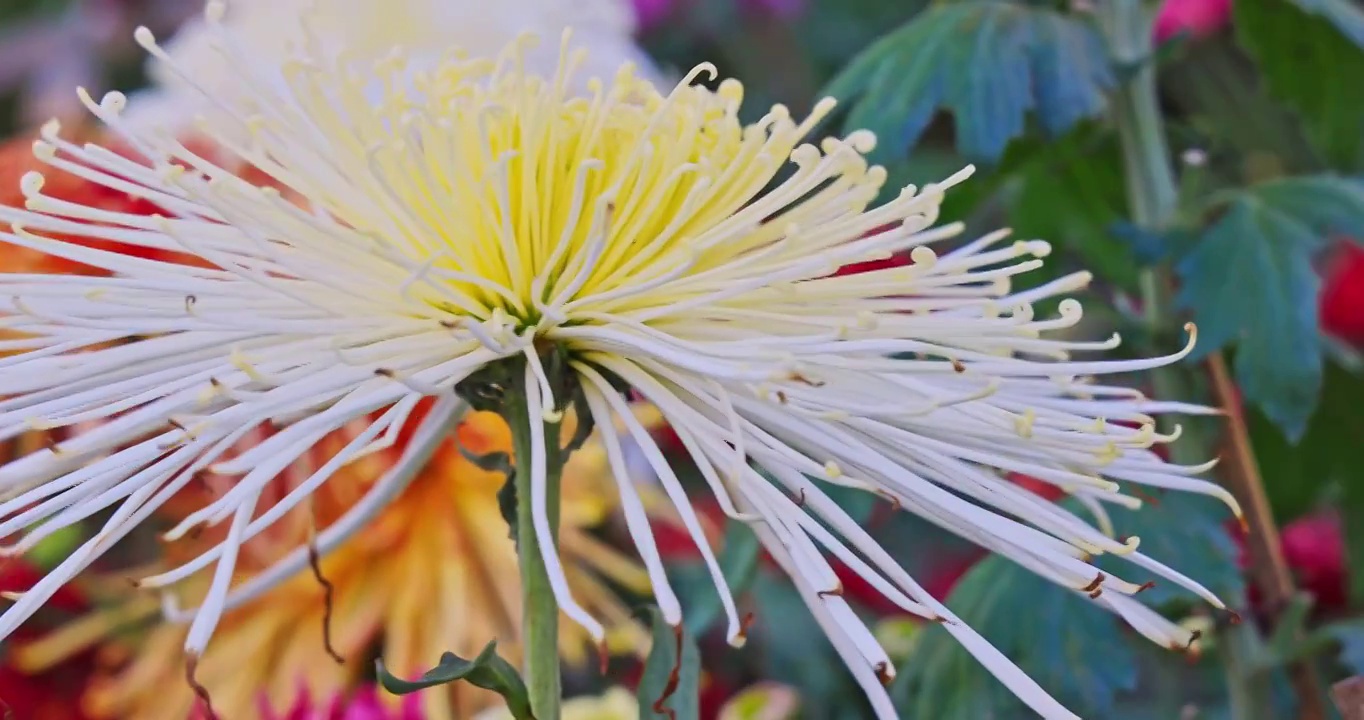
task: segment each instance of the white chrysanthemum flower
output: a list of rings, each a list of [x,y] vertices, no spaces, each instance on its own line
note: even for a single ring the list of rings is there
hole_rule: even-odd
[[[164,63],[149,64],[153,87],[133,95],[123,120],[132,127],[157,124],[188,125],[200,114],[213,114],[224,100],[234,105],[252,96],[239,82],[241,69],[227,64],[216,47],[219,29],[225,29],[251,50],[238,59],[250,61],[262,76],[276,75],[307,36],[304,25],[319,42],[307,51],[333,61],[344,55],[354,67],[365,68],[401,45],[413,62],[435,64],[455,46],[474,57],[493,57],[523,32],[554,39],[570,26],[578,42],[593,50],[581,77],[610,76],[625,62],[635,63],[642,77],[661,83],[661,75],[632,39],[637,26],[633,4],[627,0],[355,0],[232,0],[218,27],[202,18],[190,21],[163,45],[179,70],[171,73]],[[527,68],[547,76],[553,73],[559,56],[552,43],[527,53]],[[282,76],[273,80],[287,93]],[[206,89],[217,102],[207,101]],[[195,80],[187,84],[185,74]]]
[[[1221,605],[1208,590],[1068,511],[1001,478],[1014,471],[1056,484],[1106,523],[1105,504],[1138,507],[1130,484],[1202,492],[1236,504],[1223,490],[1154,454],[1154,414],[1204,410],[1091,381],[1096,376],[1149,369],[1183,357],[1112,361],[1072,360],[1069,353],[1115,347],[1043,337],[1078,322],[1081,307],[1068,299],[1055,319],[1034,318],[1031,303],[1082,287],[1086,273],[1012,293],[1009,278],[1039,266],[1045,242],[1007,242],[1001,231],[937,254],[930,246],[958,234],[959,224],[932,229],[944,193],[970,170],[871,208],[887,174],[862,158],[874,141],[867,132],[802,145],[832,100],[798,123],[780,106],[748,128],[737,119],[742,87],[730,79],[712,90],[692,84],[703,65],[666,97],[626,69],[575,99],[568,86],[582,53],[568,53],[547,80],[525,72],[520,42],[496,59],[448,59],[430,72],[409,72],[397,54],[362,72],[315,58],[287,65],[287,92],[255,75],[240,46],[224,45],[225,61],[242,70],[231,93],[213,96],[226,123],[216,137],[290,191],[257,187],[191,153],[170,133],[126,127],[119,94],[86,104],[145,157],[145,165],[45,132],[35,152],[54,167],[157,203],[166,213],[155,217],[101,211],[43,196],[40,175],[25,178],[28,211],[0,210],[16,227],[5,241],[104,268],[112,278],[11,274],[0,279],[5,325],[30,335],[4,344],[24,353],[0,359],[0,436],[100,421],[92,428],[0,468],[0,537],[42,522],[6,552],[20,553],[62,527],[111,509],[99,532],[0,617],[0,636],[13,631],[55,591],[201,472],[237,477],[235,488],[170,532],[179,535],[200,523],[229,523],[225,541],[197,559],[143,583],[161,588],[216,564],[215,579],[201,607],[178,612],[192,621],[187,650],[201,653],[222,613],[303,566],[305,548],[241,587],[230,587],[238,547],[303,501],[340,466],[395,437],[423,396],[441,398],[417,428],[403,459],[350,514],[318,536],[323,552],[344,539],[409,481],[459,409],[454,387],[491,365],[523,369],[529,417],[556,418],[565,407],[543,357],[566,362],[621,479],[624,441],[636,441],[699,547],[724,603],[730,641],[742,642],[743,624],[681,483],[617,389],[627,384],[662,410],[728,515],[748,522],[795,582],[882,718],[895,716],[882,684],[894,675],[883,649],[845,601],[831,561],[842,561],[907,612],[939,622],[1007,686],[1046,718],[1075,717],[930,595],[823,492],[825,483],[864,489],[982,545],[1118,613],[1156,643],[1184,647],[1192,634],[1132,599],[1141,586],[1100,572],[1090,559],[1111,552]],[[261,502],[267,482],[325,435],[365,417],[378,417],[337,456],[272,504]],[[667,621],[682,618],[634,489],[621,481],[622,506]],[[212,267],[193,267],[99,250],[44,237],[56,233],[112,239],[139,248],[188,252]],[[548,537],[546,440],[540,432],[526,458],[539,536]],[[558,604],[598,638],[603,626],[575,601],[551,547],[543,553]],[[837,267],[909,250],[913,265],[837,278]],[[224,455],[266,420],[283,429],[238,454]],[[138,40],[161,56],[148,32]]]

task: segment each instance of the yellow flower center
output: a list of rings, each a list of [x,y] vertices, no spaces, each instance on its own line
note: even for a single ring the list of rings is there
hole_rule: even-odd
[[[271,108],[244,119],[254,138],[240,152],[347,225],[422,265],[408,294],[464,317],[505,320],[519,329],[549,320],[550,325],[584,321],[571,315],[574,300],[612,301],[609,312],[658,306],[687,296],[678,278],[703,275],[797,230],[803,220],[823,221],[867,206],[885,179],[880,167],[869,170],[861,156],[873,143],[869,133],[825,142],[826,156],[813,146],[795,146],[834,106],[829,99],[798,125],[781,105],[748,128],[737,118],[743,92],[740,82],[725,79],[715,90],[690,84],[702,74],[714,79],[714,67],[700,65],[666,97],[625,66],[609,85],[593,78],[586,97],[570,96],[569,80],[586,53],[564,49],[556,77],[545,79],[524,71],[521,58],[535,40],[525,37],[497,60],[448,58],[428,70],[415,69],[397,52],[365,75],[294,63],[284,71],[302,114]],[[755,202],[789,158],[797,165],[795,176]],[[311,147],[290,146],[301,128],[326,140]],[[835,207],[809,198],[821,194],[842,201]],[[302,172],[320,162],[329,164],[329,172]],[[667,284],[667,297],[646,290]],[[366,192],[368,200],[356,203],[356,191]],[[428,284],[439,278],[441,293]]]

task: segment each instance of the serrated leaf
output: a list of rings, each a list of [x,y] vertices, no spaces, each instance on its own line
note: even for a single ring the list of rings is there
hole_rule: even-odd
[[[409,694],[429,687],[462,681],[497,693],[502,696],[514,720],[534,720],[527,690],[517,670],[496,652],[497,641],[491,641],[474,659],[466,660],[448,652],[442,654],[439,664],[416,680],[406,681],[389,673],[380,659],[376,664],[377,676],[380,683],[387,691],[396,694]]]
[[[1213,498],[1185,492],[1148,492],[1151,497],[1142,509],[1134,511],[1119,507],[1108,508],[1117,536],[1135,536],[1141,538],[1140,552],[1196,580],[1217,595],[1231,608],[1244,607],[1245,581],[1237,564],[1238,548],[1225,526],[1232,515],[1227,507]],[[1152,580],[1157,583],[1139,597],[1154,608],[1180,599],[1202,603],[1196,596],[1171,582],[1156,577],[1117,557],[1102,558],[1099,565],[1136,584]]]
[[[1234,5],[1237,39],[1254,57],[1266,84],[1274,95],[1296,111],[1318,151],[1338,170],[1351,170],[1364,166],[1364,84],[1358,80],[1364,75],[1364,50],[1345,36],[1326,14],[1315,15],[1309,5],[1336,5],[1326,0],[1293,3],[1288,0],[1263,0]]]
[[[668,624],[657,607],[649,607],[648,612],[651,623],[653,641],[637,691],[640,719],[699,720],[700,659],[695,640],[683,625],[675,627]]]
[[[736,598],[745,592],[755,576],[761,547],[755,533],[742,522],[728,520],[721,551],[717,559],[730,591]],[[689,601],[684,603],[686,624],[689,630],[697,636],[702,636],[721,615],[724,608],[712,582],[692,583],[689,587],[699,588],[699,592],[688,593]]]
[[[1102,40],[1090,25],[1047,8],[992,0],[935,4],[869,48],[832,81],[825,92],[841,101],[854,101],[844,127],[872,129],[880,139],[876,160],[899,159],[916,143],[939,109],[953,114],[958,148],[968,159],[989,162],[999,159],[1009,141],[1023,134],[1029,113],[1051,134],[1060,134],[1082,119],[1098,115],[1105,106],[1105,93],[1115,82]]]
[[[1093,603],[1026,570],[1002,557],[994,556],[981,561],[964,576],[948,598],[947,605],[1058,700],[1083,717],[1111,717],[1116,696],[1121,691],[1134,689],[1137,682],[1137,657],[1124,640],[1117,618]],[[925,720],[977,720],[981,718],[1032,718],[1025,705],[988,672],[941,627],[926,629],[914,656],[890,691],[903,717]]]
[[[1237,383],[1247,400],[1259,406],[1293,441],[1300,437],[1316,404],[1321,383],[1322,351],[1317,325],[1317,297],[1320,281],[1311,261],[1333,232],[1364,236],[1364,184],[1332,176],[1311,176],[1272,181],[1226,196],[1221,217],[1204,230],[1197,241],[1175,266],[1182,282],[1178,302],[1191,311],[1200,331],[1198,357],[1237,341],[1235,369]]]

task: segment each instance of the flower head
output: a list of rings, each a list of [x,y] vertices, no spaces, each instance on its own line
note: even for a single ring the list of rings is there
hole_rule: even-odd
[[[1232,0],[1165,0],[1160,6],[1155,22],[1153,33],[1156,42],[1163,42],[1181,32],[1186,32],[1195,37],[1204,37],[1212,35],[1230,23],[1232,14]]]
[[[517,575],[503,570],[516,564],[515,551],[498,508],[497,492],[506,477],[478,467],[463,454],[483,455],[511,450],[507,425],[491,413],[474,413],[441,445],[411,483],[358,532],[320,560],[316,575],[294,551],[308,542],[314,526],[328,533],[399,456],[408,439],[344,467],[313,495],[309,513],[294,513],[243,546],[237,568],[238,606],[226,612],[217,638],[199,662],[196,678],[223,717],[247,717],[260,697],[269,708],[287,708],[301,686],[317,697],[341,697],[368,668],[375,647],[387,666],[405,674],[419,674],[446,650],[473,657],[492,638],[500,641],[499,652],[515,660],[519,652],[520,589]],[[84,702],[93,717],[186,717],[195,702],[177,649],[185,642],[185,628],[175,615],[129,643],[110,632],[156,612],[157,605],[145,597],[115,605],[13,650],[20,669],[42,671],[95,641],[128,660],[91,687]],[[587,534],[611,509],[601,448],[589,445],[570,460],[564,480],[561,550],[571,586],[607,619],[621,650],[643,647],[643,634],[605,581],[646,593],[649,578],[634,564]],[[217,528],[167,544],[163,572],[148,582],[154,586],[185,578],[175,595],[177,604],[200,601],[209,579],[201,574],[187,576],[183,563],[223,541]],[[426,718],[464,717],[496,700],[495,695],[452,684],[453,697],[435,689],[417,696]],[[362,423],[330,435],[286,471],[267,492],[280,496],[366,426]],[[184,490],[158,511],[162,520],[181,522],[232,489],[230,483],[210,482]],[[578,664],[590,650],[579,627],[563,625],[561,647],[567,660]]]
[[[1341,242],[1335,250],[1323,275],[1322,290],[1318,301],[1321,330],[1353,346],[1364,346],[1364,250],[1352,241]]]
[[[3,211],[18,226],[6,241],[108,269],[110,279],[15,275],[0,280],[0,305],[32,339],[27,353],[0,361],[0,433],[100,419],[108,422],[0,468],[5,532],[47,520],[10,551],[20,551],[44,533],[112,507],[97,534],[0,618],[0,635],[20,624],[61,584],[196,478],[208,472],[230,487],[194,519],[227,526],[222,539],[190,564],[216,569],[190,621],[185,648],[197,658],[229,608],[252,590],[231,587],[244,544],[304,502],[338,470],[399,433],[412,433],[401,458],[317,544],[331,549],[421,470],[462,408],[455,392],[491,371],[514,375],[529,417],[555,422],[573,405],[596,421],[624,514],[665,619],[681,623],[681,606],[663,570],[637,491],[626,480],[623,441],[636,442],[696,543],[724,604],[730,642],[743,642],[743,623],[682,484],[619,389],[627,385],[659,407],[725,512],[749,525],[794,582],[882,718],[896,716],[883,686],[895,673],[876,638],[845,602],[832,559],[844,563],[907,613],[941,623],[1009,688],[1045,717],[1074,717],[916,582],[821,490],[830,483],[866,490],[993,550],[1119,614],[1148,638],[1171,647],[1187,647],[1193,635],[1132,598],[1143,587],[1095,568],[1093,557],[1111,552],[1221,604],[1208,590],[1057,504],[1012,484],[1003,473],[1023,473],[1061,488],[1107,527],[1104,505],[1140,506],[1128,484],[1195,491],[1234,501],[1195,468],[1167,464],[1150,447],[1165,441],[1152,416],[1202,410],[1090,379],[1155,367],[1182,357],[1103,361],[1071,357],[1118,344],[1047,338],[1080,320],[1080,304],[1066,299],[1057,318],[1035,318],[1031,304],[1084,286],[1084,272],[1015,293],[1009,279],[1038,266],[1050,248],[1041,241],[1006,243],[1003,231],[951,246],[960,225],[933,228],[944,192],[968,177],[970,169],[873,207],[887,174],[864,159],[875,138],[864,131],[807,145],[803,139],[834,106],[828,99],[800,122],[779,106],[751,127],[737,119],[743,87],[729,79],[712,89],[692,83],[714,69],[701,65],[667,96],[623,67],[612,81],[588,80],[585,98],[569,90],[582,56],[565,42],[556,74],[546,78],[526,70],[524,40],[493,59],[448,57],[433,67],[411,68],[400,53],[361,69],[318,53],[286,64],[281,85],[257,76],[238,45],[224,41],[224,63],[242,70],[206,132],[291,192],[259,187],[184,149],[171,133],[123,125],[117,93],[88,106],[146,157],[137,163],[45,133],[39,157],[162,206],[159,218],[98,211],[46,197],[37,174],[24,178],[29,211]],[[135,245],[193,253],[212,267],[196,268],[95,250],[44,237],[73,227]],[[548,538],[548,437],[531,422],[528,455],[515,460],[529,480],[536,534]],[[606,626],[572,587],[557,551],[540,547],[559,608],[592,638],[603,640]],[[331,433],[358,422],[364,427],[282,496],[268,492],[275,476]],[[837,277],[837,268],[908,251],[913,264]],[[256,441],[246,435],[266,421],[282,429]],[[137,39],[163,58],[149,32]]]

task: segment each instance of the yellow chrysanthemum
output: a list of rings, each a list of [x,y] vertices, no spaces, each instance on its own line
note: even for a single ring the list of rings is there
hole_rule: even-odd
[[[321,560],[322,575],[333,590],[329,625],[324,587],[308,568],[224,616],[217,639],[198,664],[197,676],[223,720],[254,718],[259,700],[283,709],[305,686],[314,697],[331,697],[368,672],[371,653],[378,652],[394,672],[416,674],[434,664],[445,649],[471,657],[490,640],[498,639],[500,653],[514,660],[519,654],[520,591],[515,552],[495,496],[506,477],[473,465],[456,447],[475,455],[509,451],[509,431],[499,416],[479,412],[466,419],[407,488],[366,528]],[[13,659],[21,669],[39,670],[98,640],[127,660],[119,670],[95,682],[85,702],[92,717],[157,720],[186,718],[194,699],[184,673],[185,626],[163,623],[133,640],[105,634],[115,625],[151,616],[160,608],[150,596],[104,611],[36,643],[17,648]],[[605,459],[599,446],[589,444],[572,457],[565,474],[561,551],[575,592],[611,621],[619,649],[638,648],[645,640],[605,580],[642,592],[648,590],[648,575],[586,532],[604,520],[611,507]],[[313,498],[313,513],[324,530],[355,504],[393,462],[388,451],[360,459],[337,474]],[[310,517],[298,512],[243,548],[238,564],[240,582],[248,582],[308,539]],[[448,694],[428,690],[423,701],[426,719],[465,717],[497,698],[458,684]],[[169,562],[193,557],[222,539],[221,533],[209,533],[168,544]],[[582,662],[590,646],[581,628],[561,623],[561,647],[568,662]],[[164,509],[174,520],[225,490],[227,486],[186,494]],[[315,450],[318,458],[328,458],[349,440],[344,431],[331,436]],[[186,603],[201,599],[208,577],[200,577],[183,589]],[[305,464],[293,467],[278,490],[311,472]],[[324,641],[323,626],[329,626],[331,646],[346,662],[335,663]]]

